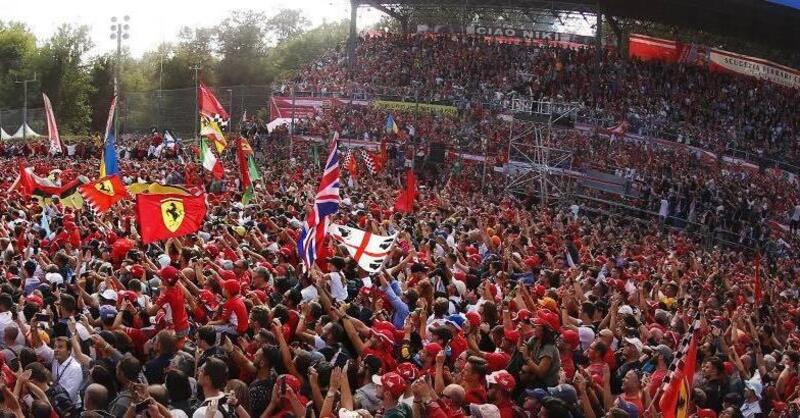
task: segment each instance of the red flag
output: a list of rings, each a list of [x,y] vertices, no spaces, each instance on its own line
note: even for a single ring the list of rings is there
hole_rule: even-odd
[[[755,271],[754,274],[754,296],[757,303],[760,303],[763,297],[762,287],[760,275],[761,259],[760,253],[757,253],[754,262]]]
[[[407,171],[406,185],[405,189],[400,192],[394,207],[395,211],[403,213],[411,213],[413,209],[413,204],[415,200],[417,192],[416,179],[412,169]]]
[[[106,212],[109,209],[116,203],[129,196],[126,188],[118,176],[112,175],[97,180],[93,182],[80,186],[79,191],[87,203],[96,211],[100,213]]]
[[[659,406],[662,413],[662,418],[688,418],[689,415],[688,410],[691,397],[693,380],[696,368],[697,356],[697,335],[695,332],[692,337],[684,357],[676,370],[659,402]]]
[[[49,179],[36,175],[32,167],[25,167],[23,163],[19,161],[19,174],[17,179],[8,191],[12,191],[18,188],[21,194],[26,197],[37,196],[43,198],[49,198],[53,196],[57,196],[62,199],[72,195],[83,182],[76,178],[64,185],[59,186]]]
[[[143,193],[136,196],[136,212],[143,243],[148,244],[152,242],[185,235],[196,232],[202,225],[206,214],[205,193],[187,196],[175,194],[147,194]]]
[[[222,127],[226,126],[230,117],[226,110],[223,107],[212,92],[201,82],[198,88],[198,109],[199,113],[208,117],[216,122]]]

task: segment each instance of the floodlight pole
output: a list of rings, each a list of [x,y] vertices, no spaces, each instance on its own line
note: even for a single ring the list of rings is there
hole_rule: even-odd
[[[130,26],[128,22],[130,21],[130,17],[126,15],[122,18],[122,22],[117,23],[118,18],[115,16],[111,18],[112,25],[111,28],[111,39],[115,39],[117,43],[114,70],[114,93],[118,100],[119,105],[120,78],[122,43],[122,39],[128,39]],[[119,141],[119,111],[114,111],[114,138]]]
[[[23,142],[26,142],[27,134],[27,110],[28,88],[28,83],[37,81],[37,74],[35,71],[32,79],[27,79],[20,81],[14,81],[18,84],[23,84],[23,91],[24,89],[23,98],[23,122],[22,126],[23,136]]]

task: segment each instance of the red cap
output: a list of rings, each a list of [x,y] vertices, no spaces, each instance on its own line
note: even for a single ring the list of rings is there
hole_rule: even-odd
[[[562,331],[560,335],[563,341],[568,344],[572,347],[576,347],[580,344],[580,340],[579,335],[576,331],[571,329],[567,329]]]
[[[466,247],[466,252],[468,256],[476,255],[478,254],[478,250],[473,246],[470,246]]]
[[[395,341],[393,332],[386,329],[377,328],[373,326],[371,329],[373,335],[378,337],[386,344],[393,345]]]
[[[540,298],[545,296],[544,295],[546,294],[546,289],[543,285],[539,284],[536,284],[534,288],[534,292],[536,296]]]
[[[435,357],[442,349],[441,345],[437,343],[429,343],[424,345],[423,350],[429,355],[433,357]]]
[[[158,275],[161,279],[165,281],[168,285],[173,286],[177,283],[179,271],[174,267],[169,265],[159,270]]]
[[[504,370],[500,370],[489,374],[486,378],[487,384],[495,384],[499,386],[503,389],[508,392],[512,392],[516,385],[515,379],[508,371]]]
[[[462,271],[458,271],[454,273],[454,279],[464,282],[466,281],[466,273]]]
[[[262,303],[266,303],[267,299],[267,295],[265,291],[260,289],[257,289],[250,292],[255,295],[258,300]]]
[[[26,303],[37,305],[41,308],[44,304],[43,300],[40,296],[31,294],[25,298]]]
[[[292,253],[292,249],[288,246],[284,246],[279,250],[280,254],[287,258],[291,257]]]
[[[512,330],[506,329],[504,329],[504,338],[509,341],[515,344],[519,341],[520,335],[518,331],[511,329]]]
[[[223,270],[219,273],[223,281],[233,280],[237,279],[235,274],[233,271],[227,270]]]
[[[122,300],[126,299],[130,302],[133,303],[137,303],[138,297],[138,295],[133,291],[127,290],[123,290],[118,292],[118,300]]]
[[[238,280],[234,279],[229,279],[231,280],[225,280],[222,284],[223,288],[232,296],[237,295],[239,294],[241,290],[241,286]]]
[[[207,289],[203,289],[199,294],[198,297],[205,306],[212,310],[216,310],[219,305],[219,302],[214,293]]]
[[[699,409],[697,412],[697,418],[717,418],[717,415],[715,411],[711,409]]]
[[[220,251],[216,244],[209,244],[205,246],[205,251],[209,253],[210,254],[212,258],[216,258],[219,255]]]
[[[480,325],[482,321],[481,317],[479,313],[475,311],[470,311],[465,314],[466,319],[467,319],[471,326],[476,327],[480,326]]]
[[[525,258],[524,262],[526,266],[530,268],[534,268],[538,266],[539,265],[539,261],[538,257],[531,256],[526,258]]]
[[[138,264],[133,264],[135,265],[131,266],[130,272],[133,276],[137,278],[141,278],[144,275],[145,271],[144,267]]]
[[[514,321],[521,322],[526,322],[530,320],[533,316],[533,314],[530,310],[526,309],[520,309],[516,314],[513,319]]]
[[[299,393],[301,387],[301,383],[299,379],[292,375],[288,374],[284,374],[279,376],[276,383],[281,384],[284,380],[287,386],[289,386],[295,393]]]
[[[549,328],[553,331],[556,331],[560,329],[560,320],[558,314],[546,309],[539,309],[534,320],[534,325],[540,325],[545,326]]]
[[[420,370],[414,365],[407,362],[405,362],[398,365],[395,371],[402,376],[408,383],[412,382],[418,378],[420,374]]]
[[[724,362],[724,371],[727,376],[733,375],[732,374],[734,370],[734,366],[732,362],[728,361],[725,361],[727,362]]]
[[[373,383],[382,387],[396,398],[398,398],[404,393],[407,386],[405,379],[397,373],[393,372],[389,372],[379,377],[377,376],[373,376]]]

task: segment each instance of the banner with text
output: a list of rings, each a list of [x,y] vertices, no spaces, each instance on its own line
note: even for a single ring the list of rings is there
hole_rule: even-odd
[[[488,36],[497,38],[514,39],[530,41],[552,42],[578,45],[589,45],[594,43],[595,39],[593,36],[589,36],[567,33],[547,31],[542,31],[520,28],[486,25],[473,25],[466,27],[466,34],[481,36]],[[439,34],[456,33],[464,33],[463,27],[447,25],[417,25],[417,33],[435,33]]]
[[[800,88],[800,71],[766,60],[691,43],[684,43],[632,33],[629,38],[629,56],[644,60],[657,60],[665,62],[679,62],[706,67],[711,71],[737,74],[770,81],[791,88]]]
[[[452,106],[431,104],[426,103],[404,102],[380,100],[376,100],[371,103],[376,107],[384,109],[394,110],[413,111],[419,108],[419,110],[437,113],[447,115],[456,115],[458,111],[456,107]]]

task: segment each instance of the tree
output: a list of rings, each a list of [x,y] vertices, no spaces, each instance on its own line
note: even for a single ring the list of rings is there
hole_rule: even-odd
[[[31,65],[36,52],[36,38],[24,24],[16,22],[0,23],[0,71],[0,108],[18,108],[22,106],[21,86],[15,84],[14,80],[32,76]]]
[[[263,69],[265,56],[267,51],[266,38],[265,15],[261,12],[237,10],[216,27],[217,52],[221,58],[218,68],[219,82],[224,85],[261,84],[266,81]]]
[[[279,43],[303,33],[310,25],[310,21],[303,16],[303,12],[299,9],[281,9],[279,12],[267,20],[266,25],[267,31],[272,34],[275,42]]]
[[[314,61],[327,51],[342,45],[349,35],[349,21],[344,20],[339,22],[323,24],[316,28],[281,43],[273,49],[268,57],[270,76],[274,78],[286,78],[300,70],[302,66]]]
[[[68,133],[86,133],[90,124],[92,113],[89,103],[89,96],[94,88],[91,83],[91,79],[83,63],[84,56],[94,46],[89,37],[89,27],[84,25],[76,27],[66,24],[59,27],[56,32],[38,51],[35,67],[40,75],[41,90],[50,97],[55,115],[62,130]],[[37,98],[33,103],[41,104],[41,99]]]

